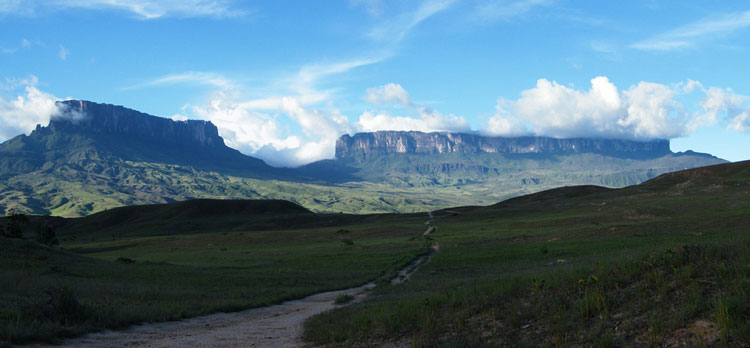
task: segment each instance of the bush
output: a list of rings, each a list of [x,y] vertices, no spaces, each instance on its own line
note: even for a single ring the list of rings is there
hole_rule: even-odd
[[[47,226],[41,226],[36,231],[37,235],[37,239],[39,243],[51,246],[55,245],[59,245],[59,242],[54,231],[51,227]]]
[[[84,323],[90,316],[90,311],[78,302],[72,291],[67,288],[49,288],[44,291],[45,296],[36,304],[35,312],[38,318],[43,318],[49,321],[60,323],[66,325]]]

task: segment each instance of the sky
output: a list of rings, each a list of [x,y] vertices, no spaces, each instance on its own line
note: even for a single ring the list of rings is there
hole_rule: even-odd
[[[227,145],[277,166],[297,166],[334,156],[335,139],[344,134],[382,130],[477,132],[485,135],[620,138],[639,140],[670,138],[672,150],[706,152],[731,161],[750,160],[750,5],[744,1],[698,1],[426,0],[256,1],[209,0],[0,0],[0,142],[29,131],[59,112],[55,100],[76,99],[119,105],[175,120],[198,119],[214,122]]]

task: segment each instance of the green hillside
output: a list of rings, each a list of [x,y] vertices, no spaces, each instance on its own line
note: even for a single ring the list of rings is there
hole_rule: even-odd
[[[589,186],[562,188],[508,200],[488,207],[447,209],[433,214],[438,230],[430,236],[441,248],[404,286],[379,288],[366,302],[324,313],[307,323],[306,338],[316,343],[335,346],[370,345],[393,341],[420,347],[743,347],[750,345],[750,322],[748,296],[750,287],[750,161],[695,169],[664,175],[640,185],[615,190]]]
[[[739,162],[666,174],[639,185],[618,189],[590,186],[565,187],[520,197],[483,207],[456,207],[432,212],[438,230],[422,238],[427,214],[350,215],[344,214],[315,214],[296,205],[279,201],[186,201],[154,206],[117,208],[83,218],[30,217],[23,225],[53,225],[62,248],[42,246],[31,241],[0,237],[0,292],[0,339],[15,342],[61,337],[104,328],[118,328],[135,322],[169,320],[216,311],[255,307],[321,291],[358,285],[374,279],[389,279],[394,271],[426,251],[426,246],[436,242],[440,249],[404,284],[381,283],[364,302],[324,313],[306,323],[305,339],[326,346],[366,346],[386,343],[430,347],[542,347],[546,346],[603,347],[680,346],[743,347],[750,343],[750,318],[746,309],[750,283],[750,162]]]

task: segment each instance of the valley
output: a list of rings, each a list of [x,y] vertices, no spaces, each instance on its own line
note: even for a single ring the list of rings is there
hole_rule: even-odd
[[[227,146],[212,123],[204,121],[176,121],[146,114],[120,106],[69,99],[57,104],[66,112],[26,135],[19,135],[0,144],[0,208],[30,214],[72,217],[83,216],[121,206],[174,202],[197,198],[218,199],[281,199],[297,203],[315,212],[360,214],[424,212],[456,206],[492,204],[504,199],[562,186],[587,184],[614,187],[634,185],[667,172],[727,162],[711,155],[692,152],[672,153],[668,140],[639,141],[616,139],[561,139],[542,137],[502,138],[468,134],[381,131],[342,136],[337,143],[335,158],[311,163],[297,168],[276,168]]]
[[[363,301],[325,312],[306,321],[302,338],[310,344],[327,346],[388,345],[403,346],[614,346],[741,346],[747,343],[750,319],[745,316],[750,241],[746,232],[750,223],[750,164],[739,162],[666,174],[639,185],[618,189],[589,186],[566,187],[515,198],[485,207],[456,207],[431,213],[438,228],[425,237],[425,214],[378,214],[374,215],[316,214],[286,203],[200,200],[145,207],[123,207],[76,219],[30,218],[28,224],[55,223],[62,249],[43,247],[29,241],[2,238],[2,267],[5,297],[2,338],[17,343],[59,338],[105,328],[116,329],[140,322],[172,320],[220,311],[232,311],[273,304],[319,292],[357,286],[373,280],[378,284]],[[434,242],[441,248],[402,284],[389,285],[400,269],[427,251]]]

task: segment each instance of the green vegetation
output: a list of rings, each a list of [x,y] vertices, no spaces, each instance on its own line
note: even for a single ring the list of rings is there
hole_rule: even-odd
[[[433,212],[431,222],[439,228],[424,238],[426,214],[349,215],[345,214],[317,214],[283,201],[252,202],[199,200],[161,205],[112,209],[78,219],[30,217],[20,227],[24,236],[36,226],[52,226],[62,247],[49,247],[28,239],[0,238],[0,340],[16,342],[62,337],[105,328],[115,328],[138,322],[176,319],[211,312],[261,306],[322,291],[345,288],[380,279],[369,297],[315,317],[306,323],[305,339],[328,346],[370,345],[393,341],[419,347],[536,347],[591,346],[602,347],[681,346],[738,347],[750,345],[750,219],[750,161],[696,169],[664,175],[640,185],[617,190],[593,186],[566,187],[516,198],[486,207],[459,207]],[[386,281],[417,257],[428,252],[427,245],[434,243],[440,247],[405,283],[391,285]],[[345,304],[352,300],[341,297],[337,302]]]
[[[746,162],[669,174],[638,186],[617,190],[588,187],[565,188],[514,199],[487,208],[457,208],[434,213],[439,230],[429,237],[440,243],[440,251],[404,285],[378,288],[366,301],[319,315],[306,323],[305,337],[312,342],[329,345],[375,344],[384,341],[401,340],[417,347],[445,346],[552,347],[583,346],[611,347],[712,346],[744,347],[750,344],[750,266],[750,198],[750,163]]]
[[[61,248],[44,246],[31,240],[0,238],[0,333],[0,342],[24,343],[33,340],[49,340],[107,328],[117,328],[140,322],[172,320],[219,311],[233,311],[272,304],[324,291],[358,286],[393,272],[425,251],[417,238],[424,217],[373,216],[357,218],[357,225],[347,223],[353,219],[345,215],[316,216],[287,202],[213,202],[227,211],[223,217],[207,209],[209,200],[148,207],[126,207],[81,219],[57,221]],[[298,219],[309,226],[292,229],[259,230],[252,227],[265,225],[269,215],[279,214],[292,224]],[[158,217],[174,213],[168,226],[159,219],[139,220],[148,211]],[[108,222],[121,221],[123,230],[102,228]],[[351,245],[342,243],[341,229],[347,230],[346,239],[353,241]],[[176,231],[172,229],[193,224],[197,227]],[[212,219],[215,223],[213,227],[201,223]],[[184,210],[193,216],[177,214]]]
[[[158,139],[136,139],[117,133],[102,133],[71,124],[58,124],[57,127],[41,127],[30,134],[16,137],[0,144],[0,212],[14,210],[20,213],[69,217],[83,216],[121,206],[166,203],[198,198],[213,199],[278,199],[294,202],[316,212],[365,214],[425,212],[454,206],[487,205],[512,197],[567,185],[591,184],[618,187],[636,184],[666,172],[724,162],[709,155],[692,153],[670,154],[659,158],[629,159],[592,154],[560,155],[527,154],[523,155],[448,153],[430,155],[404,154],[373,156],[361,161],[346,159],[321,161],[298,169],[282,169],[269,167],[260,161],[228,148],[187,148],[166,145]]]

